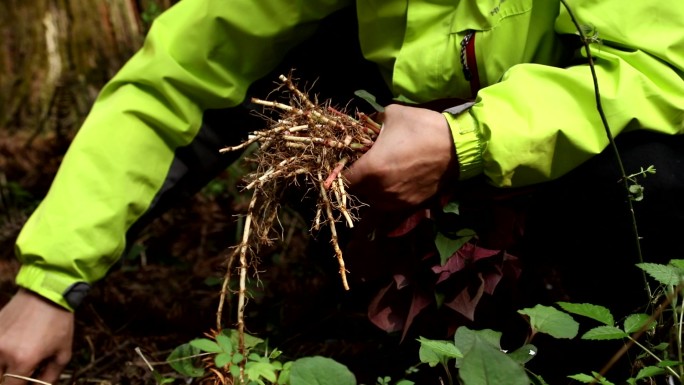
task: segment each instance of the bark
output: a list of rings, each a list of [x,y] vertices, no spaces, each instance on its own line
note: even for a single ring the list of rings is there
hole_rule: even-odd
[[[2,0],[0,4],[0,128],[9,130],[32,129],[38,132],[55,129],[59,132],[64,132],[78,126],[88,111],[100,89],[141,45],[150,21],[157,14],[171,5],[172,0]]]

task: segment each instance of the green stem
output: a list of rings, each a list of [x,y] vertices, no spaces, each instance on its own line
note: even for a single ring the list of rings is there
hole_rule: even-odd
[[[637,253],[639,262],[643,263],[643,257],[641,249],[640,238],[637,225],[634,208],[629,193],[629,185],[627,176],[617,147],[602,106],[597,76],[593,59],[588,41],[585,36],[580,25],[571,9],[565,0],[560,0],[563,5],[566,9],[580,37],[587,56],[592,76],[596,102],[596,106],[611,147],[613,151],[622,177],[621,180],[627,194],[627,200],[632,222],[632,229],[634,233]],[[645,271],[642,270],[642,275],[647,293],[649,299],[653,298],[651,289]]]
[[[682,340],[682,336],[684,316],[684,299],[682,299],[678,319],[679,317],[678,324],[678,333],[677,340],[678,356],[680,375],[684,376],[684,366],[682,363],[683,359]],[[677,318],[677,313],[675,310],[675,321]],[[679,286],[681,288],[681,282]],[[676,291],[679,288],[675,288]]]
[[[656,355],[645,346],[640,343],[635,339],[630,336],[627,337],[632,341],[632,342],[638,346],[648,354],[654,358],[659,362],[662,362],[662,359]],[[680,376],[670,367],[668,366],[664,368],[669,371],[673,375],[680,380]]]
[[[445,370],[446,375],[448,380],[449,385],[454,385],[452,376],[447,362],[442,362],[442,365]]]

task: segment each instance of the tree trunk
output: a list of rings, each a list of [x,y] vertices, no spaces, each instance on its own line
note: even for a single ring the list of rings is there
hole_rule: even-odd
[[[2,0],[0,4],[0,128],[14,131],[20,129],[33,129],[36,133],[47,129],[65,132],[79,125],[103,85],[140,46],[150,21],[162,10],[171,5],[172,0]]]

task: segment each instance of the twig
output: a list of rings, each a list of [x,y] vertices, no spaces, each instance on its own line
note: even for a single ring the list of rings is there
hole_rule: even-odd
[[[4,383],[4,378],[6,377],[19,379],[24,381],[37,383],[45,385],[52,385],[51,383],[39,380],[24,376],[7,373],[3,374],[3,380],[0,384]]]
[[[676,288],[676,290],[671,293],[666,297],[665,301],[658,306],[656,310],[642,326],[637,332],[633,334],[627,343],[622,346],[604,366],[599,373],[603,378],[610,368],[630,349],[643,333],[647,331],[652,322],[656,320],[669,305],[672,301],[676,293],[680,291],[684,288],[684,284],[680,283]],[[596,383],[596,381],[592,381],[591,384]]]
[[[641,247],[640,238],[638,230],[634,208],[629,195],[629,187],[627,175],[622,162],[621,157],[608,123],[605,113],[602,106],[597,75],[596,74],[595,67],[588,40],[585,35],[579,23],[566,0],[560,0],[563,5],[566,9],[579,35],[587,56],[588,61],[593,81],[594,91],[596,103],[596,107],[617,162],[621,174],[621,178],[624,188],[627,193],[627,201],[632,223],[632,228],[635,238],[636,250],[640,264],[644,262]],[[649,300],[653,296],[645,271],[642,270],[642,275]]]
[[[136,347],[134,350],[142,359],[148,367],[150,371],[154,372],[155,371],[153,367],[143,354],[140,348],[141,347]]]

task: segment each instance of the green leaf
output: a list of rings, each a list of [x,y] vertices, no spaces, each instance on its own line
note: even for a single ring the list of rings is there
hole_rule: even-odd
[[[628,189],[631,195],[631,199],[635,201],[639,201],[643,200],[644,194],[644,187],[641,185],[637,184],[633,184],[628,187]]]
[[[245,364],[245,368],[244,372],[248,379],[253,380],[259,382],[260,378],[264,377],[263,378],[273,383],[276,380],[277,376],[275,369],[271,363],[263,362],[258,362],[250,361]]]
[[[667,285],[678,285],[680,281],[681,277],[681,273],[679,269],[672,265],[665,265],[653,263],[639,263],[635,265],[640,268],[656,280],[662,284]]]
[[[404,379],[400,380],[394,385],[414,385],[416,384],[412,381]]]
[[[624,322],[624,329],[625,333],[630,334],[634,333],[638,331],[649,321],[650,317],[648,314],[640,313],[632,314],[627,317]],[[657,324],[655,320],[653,320],[650,325],[648,325],[647,329],[651,329],[655,328]]]
[[[528,373],[528,376],[531,376],[530,380],[531,384],[532,385],[549,385],[541,376],[533,373]]]
[[[614,326],[614,318],[609,309],[602,306],[585,303],[578,304],[566,302],[556,302],[560,307],[567,312],[587,317],[595,320],[609,326]]]
[[[536,305],[534,308],[530,308],[519,310],[518,313],[525,315],[529,317],[529,322],[534,331],[542,333],[548,334],[555,338],[565,338],[569,339],[573,338],[577,335],[579,328],[579,324],[568,314],[560,311],[552,307],[540,305]]]
[[[529,385],[530,381],[522,367],[492,344],[488,338],[484,338],[482,334],[461,326],[456,332],[455,339],[456,345],[463,354],[463,358],[459,359],[459,375],[464,385]]]
[[[497,349],[501,350],[500,342],[502,334],[501,332],[490,329],[484,329],[480,330],[474,330],[473,332],[479,336],[482,339],[490,344]]]
[[[244,356],[242,354],[238,353],[234,353],[232,357],[231,362],[234,364],[238,364],[244,360]]]
[[[435,238],[435,244],[439,252],[441,265],[444,265],[449,258],[469,240],[472,238],[470,237],[460,237],[456,239],[452,239],[446,236],[440,232],[438,232]]]
[[[283,366],[283,368],[280,373],[278,377],[278,384],[290,384],[289,380],[290,378],[290,370],[292,366],[293,362],[294,361],[287,361]]]
[[[435,367],[438,363],[446,363],[451,358],[458,358],[463,357],[461,353],[451,341],[437,340],[431,340],[421,337],[417,340],[420,342],[419,355],[421,362],[426,363],[431,367]]]
[[[357,96],[361,98],[367,102],[378,112],[382,112],[384,111],[384,107],[377,103],[376,98],[376,97],[367,91],[365,90],[357,90],[353,93]]]
[[[205,352],[215,353],[219,353],[223,352],[220,346],[215,342],[209,339],[205,338],[193,339],[195,340],[190,341],[190,345],[191,345]]]
[[[255,353],[251,353],[248,355],[248,359],[252,361],[260,362],[262,358],[259,354]]]
[[[356,385],[356,380],[352,372],[345,366],[331,359],[319,356],[313,356],[311,357],[305,357],[294,361],[290,369],[290,385]]]
[[[677,366],[682,365],[683,363],[679,361],[669,360],[664,360],[657,363],[657,366],[661,368]]]
[[[531,344],[527,344],[523,346],[508,354],[509,357],[519,364],[523,365],[528,362],[535,357],[537,353],[537,348]]]
[[[460,203],[457,201],[451,201],[453,202],[448,202],[442,209],[444,213],[447,213],[460,214],[459,207],[460,209]]]
[[[568,378],[584,383],[590,383],[595,382],[595,378],[586,374],[580,374],[582,373],[568,376]]]
[[[155,370],[156,371],[152,371],[152,373],[156,383],[159,385],[163,385],[172,383],[176,380],[173,378],[167,377],[163,377],[159,372]]]
[[[666,372],[665,369],[655,366],[648,366],[643,368],[638,372],[638,373],[635,378],[637,380],[663,374]]]
[[[230,337],[227,336],[223,334],[220,334],[216,336],[216,340],[218,344],[218,345],[222,350],[222,352],[227,353],[232,353],[233,351],[233,345],[231,341]]]
[[[476,231],[472,230],[473,229],[463,228],[465,229],[461,229],[456,232],[456,235],[460,237],[470,237],[468,240],[473,237],[477,235]]]
[[[663,342],[653,347],[654,350],[662,351],[666,350],[669,346],[669,343],[667,342]]]
[[[588,330],[580,339],[589,340],[611,340],[627,338],[628,334],[616,327],[612,326],[601,326]]]
[[[584,374],[579,374],[573,375],[568,377],[584,383],[594,383],[598,380],[600,384],[605,385],[615,385],[603,377],[598,373],[594,372],[592,372],[592,376],[591,376]]]
[[[437,340],[432,340],[421,337],[420,336],[419,341],[421,343],[421,347],[425,347],[433,351],[439,355],[449,358],[458,358],[463,357],[461,353],[451,341]]]
[[[204,368],[196,366],[200,362],[199,357],[196,357],[201,351],[197,348],[187,343],[175,348],[169,355],[166,360],[169,365],[180,374],[189,377],[200,377],[204,375]]]
[[[229,353],[224,352],[216,355],[214,359],[215,361],[215,365],[220,368],[224,367],[226,365],[231,362],[232,358],[231,354]]]
[[[273,349],[269,355],[270,360],[271,359],[275,359],[279,357],[282,353],[283,352],[278,349]]]
[[[237,365],[231,365],[229,369],[230,374],[235,378],[239,378],[240,374],[240,367]]]
[[[684,259],[674,259],[669,261],[669,264],[679,269],[681,271],[679,272],[684,272]]]
[[[244,334],[244,344],[246,350],[250,350],[255,347],[264,342],[264,340],[260,338],[252,336],[248,334]],[[237,330],[233,329],[225,329],[220,333],[229,337],[230,337],[233,346],[239,346],[239,334]]]

